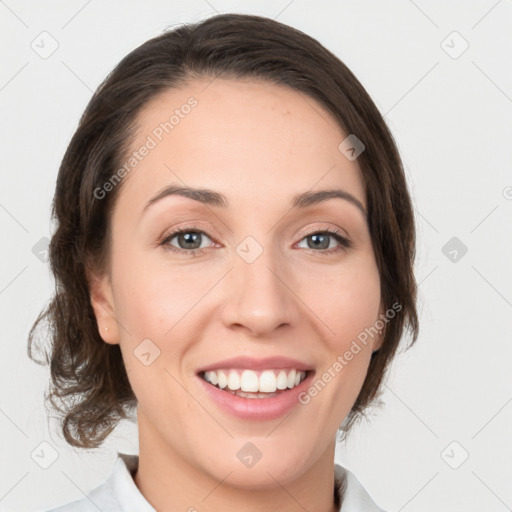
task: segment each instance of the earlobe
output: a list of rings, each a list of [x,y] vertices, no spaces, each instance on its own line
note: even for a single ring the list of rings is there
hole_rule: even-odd
[[[95,315],[100,336],[107,344],[119,344],[119,333],[118,324],[115,317],[115,307],[110,279],[106,272],[100,276],[89,272],[87,273],[88,279],[91,304]]]
[[[373,345],[372,353],[378,352],[380,349],[382,345],[384,337],[384,333],[381,333],[375,340],[374,344]]]

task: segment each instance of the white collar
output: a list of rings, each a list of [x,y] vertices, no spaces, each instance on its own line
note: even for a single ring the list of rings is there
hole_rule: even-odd
[[[105,482],[94,489],[83,499],[53,510],[55,512],[97,511],[98,507],[104,512],[156,512],[142,494],[134,482],[133,477],[138,466],[139,455],[129,454],[118,452],[118,457],[109,476]],[[339,501],[343,492],[343,502],[339,512],[385,512],[374,503],[374,502],[353,473],[339,464],[334,464],[335,490]]]

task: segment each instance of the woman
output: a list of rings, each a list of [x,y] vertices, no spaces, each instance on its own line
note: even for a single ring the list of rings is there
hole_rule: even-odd
[[[416,285],[413,273],[415,238],[413,212],[401,162],[391,134],[367,92],[342,62],[312,38],[286,25],[258,16],[226,14],[178,28],[146,42],[123,59],[94,94],[69,145],[59,171],[53,207],[57,228],[50,243],[50,261],[57,285],[55,297],[33,326],[29,344],[39,323],[46,318],[52,328],[50,400],[63,414],[62,433],[71,446],[98,448],[118,423],[136,406],[139,435],[139,456],[120,454],[110,478],[84,499],[54,510],[61,511],[245,510],[381,511],[351,472],[334,462],[337,429],[346,434],[375,398],[406,327],[417,340]]]

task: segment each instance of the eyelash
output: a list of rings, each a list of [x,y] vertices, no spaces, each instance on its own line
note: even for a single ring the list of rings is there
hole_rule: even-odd
[[[185,255],[190,255],[194,257],[198,256],[205,250],[211,249],[213,248],[199,249],[179,249],[171,246],[168,242],[181,233],[187,233],[192,232],[202,234],[213,240],[208,234],[194,226],[187,226],[165,235],[158,244],[158,246],[163,246],[164,250]],[[324,250],[307,249],[310,251],[326,256],[352,247],[352,242],[348,239],[342,236],[338,230],[330,228],[326,228],[322,230],[307,231],[300,233],[300,241],[310,236],[318,234],[329,234],[342,246]]]

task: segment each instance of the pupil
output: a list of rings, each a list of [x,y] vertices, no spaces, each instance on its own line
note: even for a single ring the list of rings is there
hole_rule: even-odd
[[[191,246],[186,247],[187,249],[196,248],[200,247],[199,236],[200,234],[196,232],[186,232],[188,233],[183,233],[179,235],[179,241],[188,244],[192,243],[193,244],[192,248]],[[195,237],[195,241],[193,240]]]
[[[319,247],[324,248],[328,248],[329,244],[329,241],[328,236],[320,234],[314,234],[316,235],[311,235],[310,238],[316,240],[317,242],[319,238],[323,238],[324,239],[323,243],[316,243],[311,247],[311,245],[310,244],[310,248],[318,248]]]

